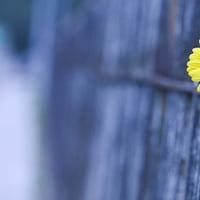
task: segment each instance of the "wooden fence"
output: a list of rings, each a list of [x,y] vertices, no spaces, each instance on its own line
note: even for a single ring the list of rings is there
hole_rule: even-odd
[[[54,190],[51,199],[62,200],[196,200],[200,200],[200,110],[198,96],[193,85],[186,74],[186,63],[192,48],[198,45],[200,34],[200,3],[196,0],[150,0],[84,0],[72,5],[71,10],[67,15],[62,29],[57,33],[56,50],[51,91],[51,99],[49,108],[49,130],[47,135],[51,164],[50,172],[53,178],[52,182]]]

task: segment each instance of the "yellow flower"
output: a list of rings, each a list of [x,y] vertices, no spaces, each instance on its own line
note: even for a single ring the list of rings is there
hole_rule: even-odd
[[[193,48],[192,51],[193,52],[189,57],[189,61],[187,63],[187,70],[188,74],[191,78],[193,82],[195,82],[199,83],[200,81],[200,48]],[[197,92],[200,92],[200,85],[198,84],[197,88]]]

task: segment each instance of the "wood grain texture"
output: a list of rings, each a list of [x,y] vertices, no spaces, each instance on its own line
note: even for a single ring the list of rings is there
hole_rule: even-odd
[[[197,0],[186,1],[182,0],[171,1],[159,0],[152,1],[146,0],[93,0],[80,3],[80,12],[72,12],[69,16],[66,30],[62,31],[62,36],[57,42],[54,69],[54,78],[52,82],[52,99],[50,106],[51,155],[56,190],[55,199],[63,200],[67,199],[76,200],[199,200],[200,196],[199,179],[200,175],[199,122],[199,99],[194,93],[185,72],[186,62],[192,47],[198,43],[197,37],[199,30],[198,21],[200,6]],[[106,85],[102,73],[106,76],[108,83]],[[132,76],[140,81],[130,81]],[[90,77],[94,75],[98,77],[98,81]],[[156,77],[160,77],[160,81],[156,82]],[[176,80],[173,85],[169,80]]]

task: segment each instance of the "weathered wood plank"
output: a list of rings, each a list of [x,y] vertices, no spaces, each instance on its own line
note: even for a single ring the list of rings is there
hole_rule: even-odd
[[[190,161],[190,166],[188,174],[188,180],[187,187],[186,200],[196,200],[200,198],[200,188],[199,184],[200,178],[200,159],[199,155],[200,149],[199,150],[200,143],[199,145],[200,139],[200,135],[199,130],[200,126],[199,121],[199,97],[195,96],[193,100],[193,108],[195,111],[192,118],[190,119],[192,124],[192,128],[191,132],[192,136],[191,145],[191,149],[189,163]]]
[[[119,189],[113,193],[112,187],[114,184],[115,188],[120,182],[117,176],[122,173],[116,173],[117,167],[121,167],[119,165],[118,159],[120,159],[120,155],[118,154],[119,157],[116,157],[116,149],[119,154],[120,150],[115,148],[117,140],[119,136],[119,132],[122,110],[122,103],[123,93],[121,89],[117,88],[109,88],[101,89],[101,87],[97,93],[96,106],[97,110],[95,128],[93,132],[93,143],[90,150],[90,162],[88,176],[86,183],[85,194],[85,200],[91,200],[95,199],[97,200],[106,199],[110,199],[110,195],[114,195],[115,194],[116,199],[118,199],[118,195]],[[115,182],[115,178],[117,179]]]
[[[191,90],[191,85],[181,92],[170,91],[174,84],[167,90],[158,89],[158,84],[153,84],[156,80],[147,83],[140,76],[140,84],[132,82],[129,86],[128,76],[120,76],[122,71],[128,74],[137,71],[152,78],[166,76],[175,80],[186,79],[185,65],[190,47],[194,44],[195,40],[190,38],[190,34],[194,35],[195,39],[198,32],[198,28],[191,29],[197,22],[199,7],[196,0],[186,1],[182,0],[172,1],[156,0],[152,2],[145,0],[112,0],[108,2],[103,0],[91,2],[92,7],[88,7],[90,0],[85,3],[84,11],[70,16],[69,31],[66,35],[66,40],[59,42],[55,70],[51,119],[52,125],[51,134],[53,172],[55,177],[57,186],[56,199],[112,200],[185,200],[197,200],[199,196],[199,116],[196,99],[186,92]],[[99,73],[99,82],[94,84],[93,79],[88,80],[82,69],[94,70],[97,75],[99,70],[103,71],[110,81],[115,80],[113,84],[104,84]],[[122,77],[127,80],[127,84],[123,84],[121,79],[116,77]],[[77,168],[83,167],[83,171]],[[84,175],[87,168],[87,176]],[[74,66],[78,66],[75,71]]]

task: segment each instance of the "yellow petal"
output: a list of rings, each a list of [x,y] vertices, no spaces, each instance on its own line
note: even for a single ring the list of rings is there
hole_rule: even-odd
[[[200,69],[199,67],[193,66],[191,67],[187,67],[186,71],[189,72],[195,70]]]
[[[191,75],[191,72],[189,73],[188,71],[188,77],[189,75],[192,79],[193,75]]]
[[[196,61],[191,61],[187,62],[187,66],[192,67],[199,67],[200,69],[200,61],[198,61],[194,60]]]
[[[187,73],[191,76],[200,76],[200,69],[197,69],[189,71],[189,73]]]
[[[200,92],[200,86],[199,84],[196,90],[198,91],[196,92]]]
[[[193,77],[191,78],[193,82],[200,82],[200,76],[198,77]]]
[[[194,48],[192,49],[193,53],[198,54],[200,54],[200,48]]]
[[[189,58],[191,60],[199,60],[200,62],[200,54],[194,54],[194,53],[190,55]]]

